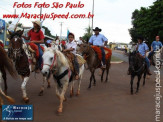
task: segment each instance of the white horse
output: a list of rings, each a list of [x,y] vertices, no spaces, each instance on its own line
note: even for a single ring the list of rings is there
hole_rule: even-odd
[[[70,69],[67,58],[63,55],[63,53],[58,50],[51,48],[46,48],[43,55],[43,63],[44,61],[42,72],[44,76],[46,76],[51,72],[53,73],[53,77],[55,81],[56,93],[56,94],[60,101],[60,103],[59,107],[57,111],[58,113],[62,113],[63,107],[63,101],[65,101],[66,100],[65,95],[65,93],[67,89],[70,82],[71,82],[71,90],[70,95],[73,95],[74,77]],[[83,71],[84,73],[84,65],[83,65],[80,67],[79,80],[77,94],[78,96],[80,93],[80,87]]]

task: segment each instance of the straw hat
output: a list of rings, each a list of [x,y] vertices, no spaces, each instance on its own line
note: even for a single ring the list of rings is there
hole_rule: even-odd
[[[41,22],[38,20],[34,21],[31,22],[34,23],[38,25],[39,26],[41,26]]]
[[[4,41],[0,40],[1,43],[4,43],[2,42]]]

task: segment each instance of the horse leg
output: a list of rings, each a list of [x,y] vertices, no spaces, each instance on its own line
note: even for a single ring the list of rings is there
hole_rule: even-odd
[[[74,95],[74,81],[72,80],[70,87],[70,97],[73,97]]]
[[[61,94],[59,96],[60,100],[60,104],[58,110],[57,111],[58,113],[62,113],[63,107],[63,102],[65,99],[65,93],[68,87],[68,82],[70,81],[66,81],[63,86],[62,91],[61,89]]]
[[[48,84],[47,88],[50,88],[51,87],[50,83],[50,79],[51,73],[49,73],[47,79]]]
[[[44,75],[43,77],[43,80],[41,89],[39,93],[39,96],[43,96],[44,88],[44,84],[47,79]]]
[[[103,76],[105,71],[106,70],[102,69],[101,81],[102,83],[103,81]]]
[[[136,93],[138,93],[139,89],[140,82],[141,78],[141,76],[138,76],[137,88]]]
[[[0,108],[2,108],[2,106],[4,103],[3,104],[3,100],[0,96]]]
[[[5,80],[7,80],[6,76],[6,72],[3,66],[2,71],[2,75],[4,82],[4,89],[6,94],[7,92],[8,86],[7,85],[7,81]]]
[[[93,76],[93,72],[92,74],[91,72],[90,83],[88,88],[91,88],[91,84]]]
[[[26,85],[29,79],[29,77],[24,77],[23,80],[23,82],[21,86],[22,91],[23,95],[23,99],[25,102],[26,103],[30,102],[29,101],[29,98],[27,96],[26,89]]]
[[[131,83],[130,81],[131,89],[131,94],[133,94],[133,84],[134,76],[131,76]]]
[[[11,103],[15,103],[15,100],[9,96],[6,95],[3,91],[1,85],[2,87],[2,82],[3,80],[1,70],[0,72],[0,94],[1,94]],[[3,100],[1,98],[1,103],[3,103]]]
[[[145,82],[146,76],[146,70],[144,73],[144,77],[143,86],[145,86]]]
[[[106,67],[107,69],[106,70],[107,74],[106,72],[106,78],[105,82],[109,81],[108,80],[108,76],[110,67],[110,61],[109,59],[109,63]]]
[[[95,87],[96,85],[96,81],[94,73],[93,73],[94,85]]]

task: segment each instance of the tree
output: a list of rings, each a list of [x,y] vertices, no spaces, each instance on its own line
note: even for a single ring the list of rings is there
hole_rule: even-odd
[[[88,28],[85,28],[86,33],[85,33],[83,37],[82,36],[83,40],[84,40],[88,43],[89,40],[92,35],[91,31],[91,27],[89,25]]]
[[[41,27],[45,29],[45,35],[50,36],[50,37],[55,38],[55,36],[53,36],[48,28],[44,26]]]
[[[144,37],[147,42],[148,40],[148,45],[151,45],[152,41],[155,40],[155,36],[159,35],[161,40],[163,40],[163,0],[158,0],[154,2],[152,6],[150,6],[147,8],[141,7],[140,10],[136,9],[132,14],[132,23],[133,27],[129,29],[129,32],[131,36],[133,42],[137,42],[137,37],[141,35],[142,36]]]

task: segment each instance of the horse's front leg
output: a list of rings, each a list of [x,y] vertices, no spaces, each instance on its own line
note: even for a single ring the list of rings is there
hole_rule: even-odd
[[[91,74],[89,86],[88,88],[91,88],[91,84],[93,76],[92,72]]]
[[[143,86],[145,86],[145,82],[146,76],[146,70],[144,73],[144,77]]]
[[[43,96],[44,88],[44,84],[47,79],[47,77],[45,76],[43,76],[43,80],[40,92],[39,91],[39,96]]]
[[[57,111],[58,113],[62,113],[63,109],[63,102],[65,99],[65,93],[68,87],[68,82],[70,81],[66,81],[64,84],[62,90],[61,88],[61,92],[59,96],[60,100],[60,104],[58,110]]]
[[[3,66],[2,71],[2,75],[4,82],[4,88],[5,92],[4,90],[5,94],[7,94],[7,88],[8,90],[7,81],[6,72]]]
[[[82,77],[81,75],[80,78],[78,81],[78,87],[77,91],[76,96],[80,95],[80,88]]]
[[[25,102],[26,103],[30,102],[29,101],[29,98],[27,96],[26,89],[26,85],[29,79],[29,77],[25,77],[23,78],[23,82],[21,86],[21,87],[23,94],[23,99]]]
[[[101,81],[102,83],[103,81],[103,77],[105,70],[103,69],[99,69],[102,70]]]
[[[130,83],[131,87],[131,94],[133,94],[133,84],[134,76],[131,75],[131,79]]]
[[[140,74],[138,77],[137,88],[136,93],[138,93],[140,84],[141,76]]]
[[[47,88],[50,88],[51,87],[50,83],[50,79],[51,73],[49,73],[47,77],[47,81],[48,85]]]

